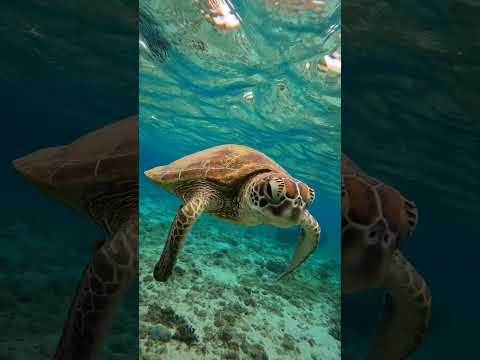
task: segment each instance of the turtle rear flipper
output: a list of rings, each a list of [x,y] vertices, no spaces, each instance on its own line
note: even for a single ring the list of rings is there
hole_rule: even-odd
[[[384,313],[379,334],[374,349],[367,359],[371,360],[403,360],[413,353],[426,334],[431,315],[431,293],[424,279],[403,256],[400,251],[396,251],[393,256],[391,269],[385,280],[384,286],[388,292],[384,308]]]
[[[171,275],[179,254],[184,244],[189,231],[193,225],[199,218],[208,205],[209,203],[209,196],[203,193],[199,193],[182,206],[179,209],[175,219],[170,229],[169,235],[160,259],[155,266],[154,271],[154,277],[157,281],[166,282]]]
[[[108,241],[98,248],[91,262],[85,269],[75,295],[73,299],[60,341],[58,345],[54,360],[90,360],[107,335],[119,301],[124,293],[128,288],[138,270],[138,223],[136,219],[128,222]]]

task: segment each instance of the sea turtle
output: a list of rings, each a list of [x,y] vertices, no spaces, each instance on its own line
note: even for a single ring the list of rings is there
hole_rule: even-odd
[[[342,154],[342,291],[345,293],[362,291],[371,288],[384,287],[387,293],[381,327],[373,350],[369,356],[369,360],[397,360],[404,359],[412,353],[421,342],[427,330],[431,314],[431,293],[424,279],[405,258],[399,249],[400,243],[412,234],[417,224],[418,214],[416,205],[406,199],[396,190],[369,176],[364,172],[346,156]]]
[[[225,221],[246,226],[254,226],[266,224],[284,228],[298,225],[302,227],[301,238],[291,263],[280,279],[297,269],[318,246],[320,238],[320,226],[313,216],[307,210],[314,200],[315,195],[314,190],[302,182],[292,177],[281,167],[271,159],[257,150],[241,145],[228,144],[213,147],[187,156],[167,165],[153,168],[145,172],[146,176],[165,190],[181,198],[186,203],[179,210],[170,230],[162,255],[155,267],[154,276],[157,281],[166,281],[170,276],[189,230],[202,213],[205,212]]]
[[[117,304],[122,294],[129,286],[138,270],[138,118],[134,116],[120,121],[82,137],[68,145],[43,149],[13,161],[13,165],[18,172],[35,186],[61,202],[87,216],[108,232],[109,240],[98,242],[92,259],[85,269],[71,306],[54,359],[59,360],[88,360],[103,341],[106,335]]]

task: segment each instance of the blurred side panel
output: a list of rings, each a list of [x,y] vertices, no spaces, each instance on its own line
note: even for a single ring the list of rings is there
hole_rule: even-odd
[[[128,359],[138,358],[138,288],[135,271],[136,244],[137,235],[136,226],[138,137],[136,114],[138,110],[138,1],[110,1],[94,2],[29,0],[4,4],[0,13],[0,32],[2,52],[0,71],[2,109],[2,141],[0,155],[3,194],[0,209],[0,236],[2,247],[0,254],[0,358],[11,359]],[[107,257],[114,245],[119,254],[129,254],[128,258]],[[111,278],[111,271],[116,271],[117,279]],[[125,268],[115,267],[123,261]],[[97,316],[102,310],[107,316]],[[121,293],[128,288],[126,296]]]
[[[342,140],[343,152],[362,169],[365,175],[373,176],[415,204],[418,212],[418,223],[408,240],[402,241],[392,224],[401,217],[390,212],[399,202],[386,201],[387,197],[377,198],[378,202],[369,203],[370,189],[363,183],[354,188],[352,176],[347,187],[355,205],[344,203],[344,215],[350,215],[349,224],[355,221],[373,225],[379,220],[375,211],[379,209],[389,228],[377,226],[368,249],[362,248],[365,267],[352,267],[353,261],[347,257],[351,249],[361,247],[362,235],[343,232],[343,266],[358,276],[361,270],[384,277],[351,295],[344,295],[342,305],[342,344],[343,358],[348,360],[365,359],[370,352],[371,359],[377,359],[381,351],[384,359],[399,359],[409,355],[408,359],[452,358],[469,359],[479,357],[475,335],[480,316],[474,300],[479,293],[470,285],[476,281],[471,265],[477,262],[479,230],[477,224],[480,187],[478,180],[480,170],[478,161],[480,129],[475,113],[480,75],[480,31],[476,23],[480,12],[479,4],[472,1],[408,1],[404,2],[355,0],[343,4],[342,22],[343,27]],[[387,230],[396,237],[395,246],[390,251],[400,251],[413,270],[425,280],[425,284],[416,277],[405,278],[417,281],[407,286],[416,298],[394,292],[388,283],[392,268],[380,272],[379,261],[383,260],[386,267],[398,265],[380,251],[374,254],[375,247],[383,249],[377,237]],[[423,306],[427,299],[424,285],[431,290],[432,306]],[[417,310],[423,311],[423,322],[419,320]],[[360,285],[357,277],[353,285]]]

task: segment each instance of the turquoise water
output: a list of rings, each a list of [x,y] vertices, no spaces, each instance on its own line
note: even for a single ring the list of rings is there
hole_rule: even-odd
[[[251,146],[271,157],[293,175],[316,190],[316,200],[310,212],[321,222],[323,237],[317,252],[303,265],[295,276],[282,283],[275,283],[275,277],[291,258],[298,238],[298,229],[281,230],[272,227],[246,228],[223,223],[206,215],[193,227],[178,263],[182,271],[166,284],[155,282],[152,278],[153,265],[161,253],[170,225],[181,202],[141,176],[140,317],[141,350],[144,355],[159,353],[166,357],[185,359],[237,356],[241,358],[304,359],[339,359],[340,292],[338,266],[340,255],[339,187],[340,155],[340,78],[329,74],[318,72],[315,65],[327,54],[339,46],[340,12],[339,2],[331,2],[324,11],[316,13],[309,11],[292,14],[273,8],[266,2],[234,1],[235,5],[243,20],[241,29],[228,33],[216,30],[199,15],[199,8],[189,2],[159,1],[144,1],[141,5],[149,25],[140,28],[141,47],[140,66],[140,173],[152,167],[167,164],[183,156],[220,144],[233,143]],[[190,346],[174,339],[164,342],[158,340],[158,326],[164,326],[173,333],[174,325],[155,319],[154,313],[169,306],[196,330],[198,342]],[[268,27],[262,25],[266,17],[272,19]],[[253,99],[244,98],[251,91]]]

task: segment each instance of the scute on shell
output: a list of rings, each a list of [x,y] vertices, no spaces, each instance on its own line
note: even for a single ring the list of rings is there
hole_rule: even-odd
[[[72,188],[87,187],[98,183],[129,180],[136,180],[138,176],[138,116],[132,116],[90,133],[67,145],[47,148],[39,150],[13,161],[15,169],[34,184],[54,188]]]
[[[165,187],[179,182],[193,180],[207,180],[226,185],[234,183],[252,174],[259,172],[273,171],[286,174],[288,173],[283,168],[270,158],[258,151],[246,146],[229,144],[214,147],[192,154],[177,160],[168,165],[156,167],[145,172],[146,176],[159,185]]]

